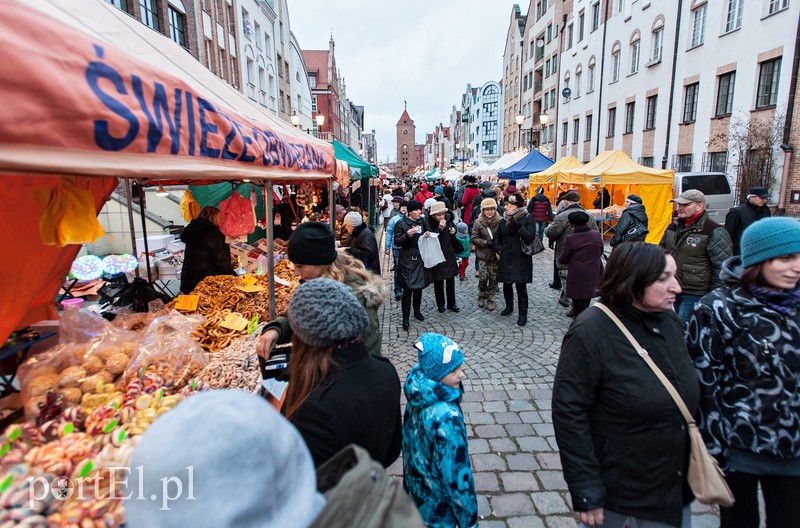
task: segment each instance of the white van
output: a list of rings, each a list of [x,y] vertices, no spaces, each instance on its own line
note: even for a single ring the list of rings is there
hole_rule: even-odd
[[[725,173],[717,172],[675,172],[674,193],[676,197],[686,190],[697,189],[704,193],[706,200],[706,205],[705,209],[708,213],[710,218],[720,224],[724,224],[726,215],[731,208],[737,205],[732,188]]]

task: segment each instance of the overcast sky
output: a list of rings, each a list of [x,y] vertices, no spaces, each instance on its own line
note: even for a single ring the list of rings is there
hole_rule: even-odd
[[[334,38],[337,65],[346,82],[348,99],[365,107],[365,131],[376,130],[380,163],[396,159],[395,125],[403,111],[404,100],[408,101],[408,111],[416,126],[416,142],[421,143],[440,121],[447,126],[452,105],[458,105],[468,82],[477,87],[489,80],[500,81],[502,76],[502,56],[513,3],[484,0],[406,0],[401,2],[381,0],[349,0],[342,2],[327,0],[288,0],[290,25],[302,49],[327,49],[331,31]],[[520,6],[527,10],[527,2]]]

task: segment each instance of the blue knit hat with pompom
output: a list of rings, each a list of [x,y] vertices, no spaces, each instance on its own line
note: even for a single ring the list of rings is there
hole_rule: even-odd
[[[742,235],[740,246],[741,251],[742,267],[747,268],[770,259],[800,252],[800,223],[797,219],[786,217],[772,217],[756,221],[746,228]]]
[[[440,334],[432,333],[426,333],[421,335],[419,340],[415,345],[418,351],[418,358],[421,369],[425,376],[434,381],[439,381],[460,366],[464,360],[463,352],[459,345],[449,338]]]

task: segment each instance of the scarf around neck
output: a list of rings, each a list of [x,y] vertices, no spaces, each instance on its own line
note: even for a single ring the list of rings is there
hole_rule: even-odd
[[[755,296],[757,300],[774,310],[784,315],[793,315],[797,310],[800,305],[800,288],[797,287],[791,290],[779,291],[770,290],[750,284],[746,289]]]

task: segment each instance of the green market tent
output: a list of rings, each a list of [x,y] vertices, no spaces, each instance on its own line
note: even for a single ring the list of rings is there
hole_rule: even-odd
[[[359,180],[372,177],[379,177],[378,167],[370,164],[356,153],[351,148],[335,139],[333,142],[335,159],[347,162],[350,168],[350,180]]]

